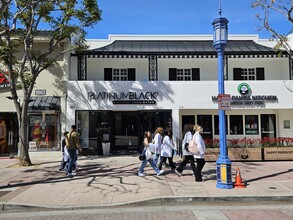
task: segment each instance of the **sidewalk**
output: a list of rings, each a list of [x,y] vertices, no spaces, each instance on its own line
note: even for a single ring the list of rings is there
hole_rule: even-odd
[[[216,166],[214,162],[207,162],[203,170],[203,175],[205,182],[195,182],[191,174],[190,165],[184,172],[182,177],[177,176],[169,167],[164,168],[165,173],[158,177],[149,165],[145,170],[146,177],[137,177],[138,169],[141,163],[136,156],[111,156],[107,157],[99,156],[80,156],[78,162],[78,175],[72,178],[67,177],[65,172],[58,172],[61,156],[61,152],[30,152],[31,160],[36,165],[29,167],[17,167],[17,159],[0,158],[0,202],[3,210],[17,210],[27,208],[63,208],[104,207],[126,205],[157,205],[174,204],[185,202],[216,204],[226,202],[239,203],[257,201],[276,201],[293,202],[293,161],[269,162],[232,162],[232,180],[235,181],[236,167],[240,168],[242,180],[248,185],[243,189],[216,189]],[[177,156],[174,162],[180,162],[181,158]]]

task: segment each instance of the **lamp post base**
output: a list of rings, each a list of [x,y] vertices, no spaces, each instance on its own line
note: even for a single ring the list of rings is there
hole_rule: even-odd
[[[233,184],[231,176],[231,162],[229,158],[228,157],[224,157],[224,158],[219,157],[217,161],[217,165],[216,169],[217,173],[217,182],[216,187],[222,189],[231,189],[233,188]]]

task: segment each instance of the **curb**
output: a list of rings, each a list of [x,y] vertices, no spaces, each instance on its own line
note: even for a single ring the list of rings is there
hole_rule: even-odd
[[[2,212],[24,211],[38,211],[61,210],[84,209],[101,209],[117,207],[123,207],[127,206],[131,207],[140,206],[154,206],[158,205],[162,206],[173,205],[199,205],[203,206],[224,204],[229,205],[233,204],[234,205],[255,205],[256,202],[259,205],[259,201],[262,204],[274,203],[275,202],[287,204],[289,203],[293,203],[293,195],[291,196],[247,196],[209,197],[160,197],[143,200],[121,203],[106,204],[90,206],[45,206],[33,205],[10,203],[4,203],[0,204]]]

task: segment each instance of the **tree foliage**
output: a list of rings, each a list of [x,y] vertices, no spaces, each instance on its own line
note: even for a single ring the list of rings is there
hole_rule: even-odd
[[[293,33],[293,13],[292,15],[293,7],[293,0],[255,0],[252,7],[261,9],[261,13],[256,15],[256,16],[260,23],[262,29],[264,29],[268,31],[272,34],[272,38],[277,40],[276,49],[285,49],[293,60],[293,56],[292,47],[290,44],[288,36]],[[280,24],[273,25],[271,22],[273,15],[281,16],[284,22],[289,24],[288,30],[282,32],[280,28]]]
[[[4,0],[0,0],[0,61],[6,75],[10,83],[11,96],[17,112],[19,124],[20,149],[20,163],[23,165],[30,165],[31,163],[28,152],[27,124],[28,124],[27,116],[30,97],[37,78],[43,70],[58,65],[57,58],[72,50],[85,49],[84,38],[86,34],[85,29],[94,25],[101,20],[101,11],[98,6],[97,0]],[[46,48],[41,50],[36,47],[36,41],[40,38],[45,38],[48,43]],[[67,42],[73,35],[78,36],[73,46],[63,49],[61,45]],[[21,101],[19,96],[24,97]],[[21,54],[20,57],[15,54]]]

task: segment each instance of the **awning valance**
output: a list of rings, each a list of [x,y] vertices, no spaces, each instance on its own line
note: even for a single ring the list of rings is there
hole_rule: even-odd
[[[30,100],[29,107],[29,111],[38,110],[52,110],[61,111],[61,98],[57,96],[32,96]]]

